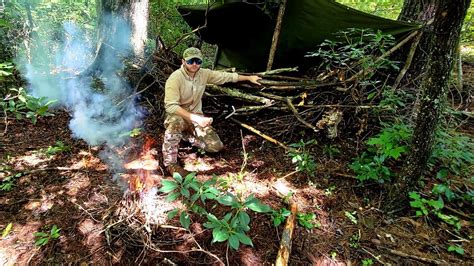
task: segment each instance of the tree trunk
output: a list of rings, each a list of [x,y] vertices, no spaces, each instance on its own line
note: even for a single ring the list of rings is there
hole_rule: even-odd
[[[87,76],[94,73],[106,71],[117,68],[108,64],[112,57],[121,57],[134,56],[143,57],[145,41],[147,37],[148,11],[148,0],[133,0],[129,1],[125,0],[114,1],[110,0],[97,0],[98,20],[98,43],[95,57],[93,63],[80,75]]]
[[[100,4],[101,6],[101,11],[99,23],[100,27],[100,34],[108,33],[109,36],[111,31],[118,31],[123,30],[114,20],[112,24],[109,20],[108,13],[116,17],[123,19],[124,22],[130,26],[130,41],[133,53],[136,56],[143,57],[145,42],[147,38],[148,14],[148,0],[121,0],[117,1],[107,0],[101,0]]]
[[[459,41],[461,27],[471,0],[430,0],[428,5],[421,4],[419,0],[405,0],[405,7],[422,5],[429,10],[428,13],[434,13],[434,20],[431,26],[432,31],[428,34],[424,35],[425,40],[419,49],[425,53],[426,63],[421,65],[417,62],[418,67],[424,70],[424,74],[420,86],[420,94],[418,107],[415,111],[415,124],[411,147],[411,151],[408,156],[402,172],[402,179],[399,180],[404,192],[410,191],[415,188],[426,167],[429,158],[431,154],[434,141],[434,133],[438,124],[439,118],[445,107],[445,101],[448,90],[448,83],[456,53],[456,49]],[[422,12],[424,15],[428,12]]]
[[[130,19],[132,26],[132,33],[131,40],[133,49],[135,56],[143,57],[144,53],[145,43],[147,39],[148,13],[148,0],[143,0],[141,1],[132,1],[131,6]]]

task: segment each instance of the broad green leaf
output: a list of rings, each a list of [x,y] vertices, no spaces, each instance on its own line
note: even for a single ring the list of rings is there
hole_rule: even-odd
[[[204,225],[204,227],[211,229],[215,228],[220,226],[221,225],[210,222],[206,222],[202,225]]]
[[[166,201],[171,202],[176,200],[181,194],[178,192],[172,192],[174,193],[170,193],[166,198]]]
[[[248,214],[245,212],[243,211],[239,213],[239,220],[241,225],[248,225],[250,222],[250,218]]]
[[[191,201],[194,202],[199,199],[200,195],[197,193],[196,193],[191,197]],[[202,198],[202,195],[201,196]]]
[[[39,237],[46,237],[49,235],[43,232],[36,232],[35,231],[34,236]]]
[[[446,191],[447,187],[446,185],[442,184],[437,184],[433,187],[432,192],[438,195],[444,193]]]
[[[20,95],[19,94],[18,98],[20,101],[25,103],[27,100],[25,97],[26,96]]]
[[[183,180],[181,175],[177,172],[175,172],[173,174],[173,178],[177,181],[179,182],[177,183],[182,183]]]
[[[464,255],[464,249],[462,247],[458,246],[449,246],[448,249],[449,252],[455,252],[461,255]]]
[[[282,209],[282,214],[280,214],[284,217],[286,217],[290,215],[291,213],[292,212],[285,208]]]
[[[444,203],[442,199],[442,198],[437,199],[439,200],[432,200],[428,201],[428,204],[434,208],[438,210],[442,209],[444,207]]]
[[[232,213],[228,213],[224,216],[223,221],[227,222],[231,219],[232,215]]]
[[[181,189],[181,194],[187,198],[191,197],[190,196],[190,193],[188,189],[184,188]]]
[[[180,221],[181,225],[187,229],[189,229],[189,226],[191,222],[190,219],[189,215],[185,212],[182,212],[180,216]]]
[[[282,221],[282,217],[276,217],[273,219],[273,223],[275,227],[277,227],[281,224],[283,220]]]
[[[268,205],[261,203],[258,199],[254,199],[247,204],[246,205],[248,208],[256,212],[263,213],[270,212],[271,210],[271,209]]]
[[[437,172],[436,177],[436,178],[440,179],[444,180],[443,179],[447,177],[449,172],[448,169],[441,169],[441,170]]]
[[[223,228],[217,228],[213,230],[213,238],[212,242],[221,242],[226,241],[229,237],[228,231]]]
[[[53,239],[55,239],[59,237],[60,235],[60,233],[58,233],[62,230],[56,226],[58,225],[53,225],[52,230],[51,228],[51,232],[50,234]]]
[[[220,204],[222,204],[226,206],[230,206],[235,207],[239,205],[239,203],[236,197],[233,195],[229,193],[228,194],[218,197],[217,200]]]
[[[37,240],[36,239],[35,244],[37,246],[43,246],[47,244],[49,240],[49,238],[41,238]]]
[[[174,182],[176,181],[167,180],[163,180],[162,182],[162,186],[159,190],[159,191],[164,193],[168,193],[174,190],[178,187],[178,183]]]
[[[420,199],[420,195],[418,193],[414,192],[409,192],[409,197],[413,199],[418,200]]]
[[[411,201],[410,204],[411,207],[416,208],[420,208],[424,206],[422,202],[420,201]]]
[[[190,187],[197,192],[200,190],[200,184],[194,180],[194,182],[192,182],[189,184],[189,188]]]
[[[214,223],[220,223],[220,222],[216,216],[210,213],[208,214],[207,215],[208,220]]]
[[[184,184],[188,184],[192,181],[193,181],[194,178],[196,174],[195,172],[192,172],[188,174],[185,178]]]
[[[241,243],[245,244],[246,245],[252,246],[253,248],[253,244],[250,238],[246,235],[242,233],[238,233],[240,232],[236,233],[236,235]]]
[[[175,209],[169,212],[168,211],[167,217],[170,221],[172,219],[178,214],[179,210],[180,209],[176,208]]]
[[[235,235],[230,235],[229,240],[229,244],[232,249],[237,250],[238,250],[240,244],[239,242],[239,238]]]

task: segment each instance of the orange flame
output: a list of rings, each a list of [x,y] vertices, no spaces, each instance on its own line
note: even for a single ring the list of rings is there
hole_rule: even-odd
[[[156,160],[154,158],[155,151],[151,149],[154,142],[153,138],[146,136],[142,151],[139,158],[128,163],[124,164],[124,168],[129,169],[133,169],[136,173],[127,178],[127,181],[129,185],[129,190],[132,192],[140,192],[144,190],[146,191],[154,186],[154,181],[151,175],[150,171],[157,170],[159,167],[159,162]]]

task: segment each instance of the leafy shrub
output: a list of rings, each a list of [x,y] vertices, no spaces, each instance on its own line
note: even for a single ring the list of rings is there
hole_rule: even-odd
[[[45,116],[52,116],[53,114],[49,112],[49,106],[57,100],[48,100],[44,97],[37,98],[27,94],[25,90],[21,88],[11,88],[10,92],[17,95],[9,95],[0,102],[0,107],[3,111],[4,114],[10,113],[14,115],[17,119],[21,119],[26,118],[31,120],[33,124],[36,124],[38,117]]]
[[[201,182],[195,178],[195,173],[191,173],[183,178],[178,173],[174,173],[173,180],[163,180],[162,185],[159,191],[168,194],[167,199],[169,201],[180,199],[186,207],[186,210],[175,209],[168,213],[168,218],[172,219],[181,211],[179,220],[183,227],[189,229],[191,221],[190,217],[190,213],[194,213],[198,215],[207,217],[207,222],[203,224],[207,228],[212,229],[213,238],[212,242],[227,242],[232,249],[237,250],[241,244],[253,246],[251,239],[246,234],[250,229],[250,217],[247,212],[250,210],[255,212],[264,213],[271,213],[272,209],[268,206],[262,203],[252,195],[243,199],[228,192],[224,193],[219,190],[215,187],[216,181],[215,177],[205,182]],[[220,219],[206,209],[204,204],[207,200],[213,200],[222,205],[230,207],[230,212]]]
[[[278,227],[286,218],[287,217],[291,215],[291,211],[290,211],[285,208],[281,208],[280,210],[276,211],[272,211],[272,217],[273,225],[276,227]]]
[[[398,160],[408,149],[407,144],[411,136],[411,129],[405,124],[399,123],[390,125],[386,124],[384,129],[374,137],[371,138],[366,142],[368,146],[367,151],[357,158],[354,159],[353,163],[349,166],[355,173],[360,181],[373,180],[382,183],[387,180],[392,176],[392,172],[387,165],[387,160]]]
[[[59,153],[66,152],[70,151],[70,147],[65,145],[62,141],[56,141],[55,145],[51,146],[50,146],[43,152],[49,157]]]
[[[49,233],[42,232],[38,232],[34,233],[34,235],[36,238],[35,245],[38,246],[43,246],[48,244],[50,240],[58,239],[60,236],[60,231],[61,229],[56,226],[58,225],[53,225]]]
[[[379,56],[395,44],[394,36],[382,33],[379,29],[376,33],[371,29],[365,29],[349,28],[346,30],[337,32],[335,40],[324,40],[317,51],[308,53],[305,57],[318,57],[321,61],[319,68],[327,70],[342,69],[346,70],[353,74],[362,70],[366,71],[370,69],[376,70],[377,69],[391,68],[398,69],[398,67],[393,61],[386,59],[376,60]],[[372,71],[371,76],[376,71]]]
[[[16,179],[22,176],[24,174],[22,173],[16,173],[18,174],[11,175],[4,177],[1,183],[0,184],[0,190],[6,191],[10,191],[15,185],[14,183]]]
[[[438,130],[436,133],[436,141],[429,163],[432,168],[437,165],[447,169],[454,174],[464,176],[468,176],[473,173],[469,169],[474,163],[474,142],[471,137],[455,132],[448,132],[445,130]]]
[[[316,215],[313,213],[297,213],[296,218],[298,222],[298,224],[308,229],[312,229],[315,227],[319,228],[321,226],[319,222],[316,219]]]
[[[296,165],[296,171],[304,172],[311,176],[315,176],[316,164],[313,156],[309,153],[308,146],[317,142],[314,139],[306,142],[304,140],[300,140],[300,142],[291,144],[289,146],[296,149],[288,151],[288,156],[291,157],[292,163]]]
[[[411,200],[409,205],[416,210],[416,216],[428,216],[429,214],[433,214],[440,219],[446,223],[452,225],[456,230],[460,230],[461,226],[460,222],[458,217],[451,215],[446,215],[440,211],[445,207],[444,202],[440,196],[437,200],[427,199],[422,197],[416,192],[409,192],[409,196]]]

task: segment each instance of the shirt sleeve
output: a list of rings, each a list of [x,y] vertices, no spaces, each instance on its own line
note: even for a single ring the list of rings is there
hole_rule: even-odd
[[[172,74],[168,79],[166,82],[165,87],[165,98],[164,96],[165,111],[169,114],[174,114],[180,106],[180,81],[178,77],[177,79],[177,76]]]
[[[237,73],[233,73],[218,71],[208,70],[209,72],[208,76],[207,83],[219,85],[230,82],[237,82],[238,80],[238,75]]]

